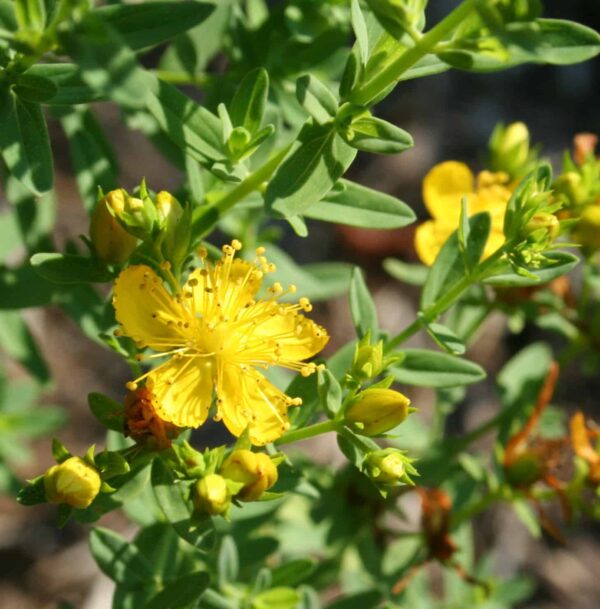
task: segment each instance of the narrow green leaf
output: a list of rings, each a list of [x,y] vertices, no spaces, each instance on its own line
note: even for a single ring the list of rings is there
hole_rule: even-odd
[[[306,559],[297,559],[279,566],[272,571],[272,586],[295,586],[309,577],[317,568],[318,564],[316,560],[308,558]]]
[[[425,265],[408,263],[392,258],[388,258],[384,260],[383,266],[386,272],[392,277],[407,284],[419,286],[423,286],[426,280],[429,270]]]
[[[157,594],[145,605],[145,609],[188,609],[194,602],[199,600],[210,583],[210,576],[205,572],[197,572],[181,576],[168,582],[162,590]]]
[[[78,107],[64,114],[61,118],[61,124],[67,137],[71,159],[76,175],[78,190],[88,212],[92,211],[97,200],[98,186],[106,193],[118,186],[119,169],[115,155],[99,123],[91,110],[84,107]]]
[[[31,257],[31,263],[36,272],[45,279],[54,283],[63,284],[96,283],[103,283],[111,281],[113,278],[112,274],[105,268],[99,267],[89,258],[77,255],[70,254],[50,253],[39,253]]]
[[[458,355],[464,354],[466,349],[464,344],[454,332],[444,325],[436,323],[432,323],[425,326],[427,332],[440,347],[451,354]]]
[[[342,390],[340,384],[331,372],[327,369],[318,372],[318,393],[321,404],[323,408],[330,418],[335,417],[341,407],[342,399]]]
[[[404,358],[390,368],[390,372],[398,382],[410,385],[433,387],[448,387],[473,384],[485,378],[486,373],[479,365],[452,355],[423,349],[407,349],[402,351]]]
[[[309,120],[302,129],[290,152],[269,183],[265,197],[265,203],[268,210],[287,217],[302,214],[325,196],[343,175],[356,156],[356,150],[346,144],[340,136],[328,125],[319,125]]]
[[[291,588],[281,587],[277,587],[261,593],[253,598],[251,605],[252,609],[296,609],[297,605],[300,600],[298,592]]]
[[[267,102],[269,87],[269,77],[267,71],[262,68],[256,68],[248,73],[243,79],[237,89],[230,106],[230,115],[232,122],[235,127],[244,127],[251,134],[255,134],[261,125]]]
[[[367,27],[365,19],[361,9],[359,0],[351,0],[351,16],[353,29],[356,39],[363,65],[366,65],[369,57],[369,40]]]
[[[481,258],[488,238],[491,225],[491,220],[488,212],[483,212],[475,215],[469,219],[470,229],[465,252],[460,250],[457,231],[453,232],[441,249],[434,263],[429,272],[421,297],[421,309],[425,310],[434,303],[441,295],[449,290],[468,273],[468,269],[474,268]]]
[[[99,527],[92,530],[89,541],[91,553],[102,571],[114,581],[124,588],[134,588],[140,586],[154,586],[154,579],[151,567],[148,562],[135,546],[116,533],[107,529]]]
[[[74,105],[94,102],[105,98],[104,94],[93,89],[86,84],[77,65],[70,63],[45,64],[41,63],[33,66],[24,73],[24,76],[30,75],[36,77],[47,79],[54,83],[57,89],[53,97],[44,100],[44,104],[55,105],[65,105],[70,106]]]
[[[364,279],[362,271],[357,267],[353,271],[349,294],[350,309],[353,322],[359,337],[363,337],[370,331],[372,338],[376,338],[379,332],[376,308],[370,293]]]
[[[39,32],[43,31],[46,24],[46,8],[44,0],[15,0],[15,15],[20,29],[25,31],[30,30]]]
[[[134,50],[146,49],[167,41],[205,21],[211,14],[215,7],[209,3],[193,1],[181,1],[177,2],[149,2],[137,4],[117,4],[97,7],[94,12],[118,32],[127,46]]]
[[[230,535],[226,535],[222,540],[218,556],[218,572],[219,584],[222,589],[229,584],[236,583],[239,573],[239,557],[235,541]]]
[[[311,206],[305,213],[306,217],[314,219],[365,228],[388,229],[401,228],[414,222],[416,217],[412,209],[405,203],[394,197],[379,191],[342,179],[336,185],[321,201]]]
[[[16,83],[13,87],[13,90],[20,99],[30,102],[39,103],[45,102],[55,96],[58,90],[57,85],[50,79],[29,73],[25,73],[18,76]]]
[[[106,428],[122,433],[124,428],[124,409],[123,405],[99,393],[90,393],[88,396],[88,404],[92,413]]]
[[[5,87],[0,89],[0,116],[2,116],[2,129],[0,129],[0,152],[10,172],[35,194],[40,195],[52,189],[53,179],[53,168],[52,153],[45,120],[40,105],[19,99],[14,92]]]
[[[335,96],[324,83],[319,80],[312,74],[308,74],[299,78],[296,83],[296,96],[300,104],[314,119],[318,124],[324,124],[335,118],[338,107],[338,102]]]
[[[407,132],[400,128],[384,120],[374,117],[364,117],[353,120],[347,132],[343,132],[346,142],[355,148],[363,151],[382,154],[397,154],[412,147],[414,143],[412,136]]]

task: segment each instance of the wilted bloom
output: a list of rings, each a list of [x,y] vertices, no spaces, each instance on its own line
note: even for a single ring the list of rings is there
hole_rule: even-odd
[[[379,435],[396,427],[405,420],[409,413],[410,400],[400,392],[391,389],[377,388],[370,388],[360,393],[349,406],[345,414],[346,421],[356,424],[363,435],[370,436]]]
[[[587,463],[589,470],[587,478],[593,485],[600,486],[600,451],[592,445],[591,438],[599,435],[593,431],[587,429],[583,413],[577,412],[571,419],[570,424],[571,440],[575,454]]]
[[[249,450],[235,450],[225,461],[222,466],[220,472],[225,478],[244,485],[235,497],[243,501],[253,501],[259,499],[263,493],[274,485],[278,478],[277,468],[269,456],[263,453],[255,453]]]
[[[198,427],[206,420],[215,390],[218,421],[222,419],[231,432],[238,437],[248,426],[251,441],[258,446],[276,440],[288,427],[287,408],[301,403],[300,399],[287,396],[268,381],[258,370],[277,365],[309,375],[318,369],[317,364],[302,362],[320,351],[328,341],[327,332],[299,312],[312,310],[309,300],[301,297],[298,304],[285,304],[278,301],[286,292],[278,282],[273,285],[265,298],[256,299],[264,274],[275,269],[263,256],[264,248],[259,248],[254,264],[235,257],[235,251],[242,247],[235,241],[223,247],[224,257],[213,266],[206,258],[206,252],[201,252],[202,268],[193,271],[179,294],[171,296],[155,272],[146,265],[130,266],[122,272],[115,283],[113,304],[123,333],[134,339],[139,348],[147,347],[158,353],[148,357],[169,359],[128,385],[133,391],[143,379],[152,394],[152,403],[160,418],[180,427]],[[296,287],[290,286],[287,293],[293,293]]]
[[[116,217],[123,211],[125,204],[125,195],[123,190],[113,190],[103,197],[99,199],[91,217],[90,228],[90,237],[96,254],[100,259],[109,264],[122,264],[127,261],[137,247],[138,239],[127,232]]]
[[[221,476],[217,474],[210,474],[197,481],[193,488],[192,499],[195,509],[200,513],[207,513],[211,515],[219,515],[223,514],[229,509],[231,501],[230,492],[228,488],[227,481]]]
[[[139,387],[134,392],[129,392],[125,399],[125,408],[124,435],[130,437],[138,443],[160,450],[171,447],[171,440],[178,436],[181,429],[169,422],[162,420],[158,415],[152,401],[154,396],[147,387]]]
[[[64,503],[76,508],[82,509],[88,507],[99,493],[102,483],[100,476],[97,470],[81,458],[77,457],[70,457],[63,462],[48,469],[44,476],[44,487],[47,500],[52,503]]]
[[[378,483],[391,486],[402,484],[413,484],[410,475],[418,473],[412,465],[412,460],[407,457],[404,452],[394,448],[386,448],[369,453],[365,460],[365,464],[366,470],[372,480]]]
[[[511,189],[508,183],[509,178],[506,174],[483,171],[476,178],[466,164],[454,161],[447,161],[436,166],[428,173],[423,182],[423,199],[432,219],[421,224],[417,229],[415,237],[415,249],[423,263],[431,265],[445,242],[458,227],[463,196],[467,198],[468,212],[470,216],[480,212],[488,212],[491,217],[491,231],[483,256],[488,257],[504,243],[503,224],[506,207],[511,195]]]

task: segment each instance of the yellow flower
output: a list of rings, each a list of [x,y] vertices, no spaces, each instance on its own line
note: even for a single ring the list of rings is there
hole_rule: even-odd
[[[207,513],[211,515],[221,515],[228,511],[231,503],[231,496],[225,478],[217,474],[209,474],[197,482],[194,486],[194,490],[192,496],[194,508],[200,513]]]
[[[79,509],[87,508],[99,493],[102,482],[98,471],[79,457],[70,457],[62,463],[49,468],[44,476],[44,486],[47,500],[51,503],[64,503]]]
[[[273,284],[265,298],[256,299],[264,274],[275,270],[264,256],[264,248],[259,248],[254,264],[235,257],[235,251],[241,249],[241,244],[235,239],[232,244],[223,246],[224,255],[214,266],[207,260],[205,251],[200,252],[203,267],[193,271],[179,294],[173,296],[165,288],[162,281],[150,267],[143,265],[130,266],[121,273],[115,283],[113,304],[123,333],[135,340],[139,348],[147,347],[157,352],[148,358],[170,357],[165,362],[128,385],[132,391],[142,379],[146,379],[146,387],[152,392],[155,409],[160,418],[180,427],[198,427],[207,419],[214,391],[216,395],[217,421],[222,419],[231,433],[238,436],[248,427],[251,441],[258,446],[279,438],[288,427],[287,410],[289,406],[301,404],[301,399],[289,397],[270,383],[258,370],[277,365],[309,375],[317,370],[317,364],[302,362],[318,353],[328,341],[328,334],[324,329],[302,315],[300,311],[308,312],[313,308],[307,298],[300,298],[298,305],[278,302],[283,295],[296,292],[294,285],[285,291],[279,283]]]
[[[241,490],[237,493],[236,498],[245,501],[254,501],[259,499],[262,494],[276,483],[278,478],[278,472],[276,466],[268,455],[263,453],[257,453],[247,450],[235,450],[223,463],[220,473],[226,478],[244,485]]]
[[[503,226],[505,209],[512,193],[507,174],[481,171],[476,178],[464,162],[447,161],[432,168],[425,178],[423,184],[423,199],[432,219],[421,224],[417,229],[415,237],[415,248],[420,259],[427,265],[431,265],[448,237],[458,228],[462,198],[467,197],[469,216],[484,211],[490,212],[492,222],[490,235],[484,253],[484,257],[489,256],[504,243]]]

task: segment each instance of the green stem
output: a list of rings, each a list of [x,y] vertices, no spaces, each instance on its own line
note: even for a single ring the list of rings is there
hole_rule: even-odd
[[[443,313],[473,284],[485,278],[491,269],[500,259],[506,251],[507,245],[505,244],[483,262],[473,271],[464,277],[447,292],[442,297],[423,312],[419,319],[415,320],[411,325],[387,342],[385,346],[385,353],[389,352],[419,331],[424,324],[432,323]]]
[[[198,213],[194,218],[193,222],[194,226],[194,234],[202,234],[205,222],[208,222],[211,226],[229,210],[253,192],[260,189],[265,181],[269,179],[287,155],[292,145],[293,144],[289,144],[274,155],[262,166],[251,174],[237,186],[227,193],[222,197],[212,204],[199,208]]]
[[[295,442],[303,440],[334,431],[338,432],[342,430],[343,426],[342,424],[336,421],[327,420],[323,422],[314,424],[310,426],[290,431],[285,434],[278,440],[274,443],[277,445],[289,444]]]
[[[436,47],[436,45],[453,32],[475,8],[476,0],[466,0],[422,37],[417,43],[398,58],[352,94],[350,101],[358,105],[367,105],[376,98],[391,85],[398,81],[401,75]]]

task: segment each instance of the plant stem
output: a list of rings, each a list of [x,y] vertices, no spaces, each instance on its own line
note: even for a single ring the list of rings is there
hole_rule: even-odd
[[[274,155],[262,166],[255,171],[234,188],[214,203],[198,209],[198,213],[193,220],[193,233],[197,236],[201,236],[208,226],[203,226],[207,221],[211,226],[225,213],[253,192],[260,189],[264,182],[269,179],[283,160],[287,155],[292,145],[291,143],[280,150]]]
[[[437,301],[424,311],[420,317],[396,336],[387,341],[384,349],[386,353],[390,351],[412,336],[425,324],[433,322],[443,313],[473,284],[485,278],[490,269],[496,264],[505,253],[507,245],[505,244],[494,253],[469,274],[464,277],[457,283]]]
[[[295,442],[303,440],[333,431],[342,431],[343,426],[340,422],[328,420],[323,422],[317,423],[310,426],[290,431],[285,434],[278,440],[274,443],[277,445],[289,444]]]
[[[466,0],[428,32],[412,47],[352,94],[350,101],[358,105],[367,105],[398,80],[402,74],[435,48],[435,46],[450,34],[475,8],[476,0]]]

